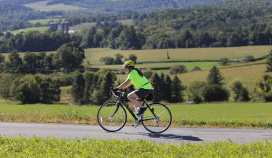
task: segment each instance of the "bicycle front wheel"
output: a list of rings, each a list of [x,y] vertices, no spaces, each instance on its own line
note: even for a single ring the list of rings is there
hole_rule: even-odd
[[[165,131],[170,127],[172,120],[172,116],[170,110],[164,105],[159,103],[155,103],[150,105],[151,110],[146,110],[143,115],[143,125],[145,129],[152,133],[161,133]],[[153,114],[152,112],[153,110]]]
[[[109,132],[115,132],[123,128],[127,120],[127,114],[124,108],[120,105],[116,105],[116,103],[114,102],[109,102],[104,104],[100,107],[100,108],[97,114],[97,119],[100,126],[105,130]]]

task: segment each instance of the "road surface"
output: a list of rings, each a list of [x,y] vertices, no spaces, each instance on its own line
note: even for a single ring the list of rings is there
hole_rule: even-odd
[[[189,143],[201,143],[223,141],[239,143],[247,143],[267,140],[272,142],[272,130],[268,129],[240,129],[218,128],[169,128],[166,132],[159,134],[153,134],[147,131],[141,126],[134,128],[128,125],[119,131],[112,133],[104,131],[100,126],[83,125],[71,124],[47,124],[25,123],[14,123],[0,122],[0,135],[2,136],[15,137],[19,136],[36,137],[49,137],[69,139],[82,139],[86,138],[105,139],[127,139],[131,140],[136,141],[140,139],[161,143],[187,144]]]

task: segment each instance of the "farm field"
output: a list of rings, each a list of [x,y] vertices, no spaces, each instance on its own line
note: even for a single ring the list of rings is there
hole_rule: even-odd
[[[40,19],[36,20],[33,20],[27,21],[33,24],[37,23],[38,22],[39,22],[44,25],[48,24],[49,21],[59,21],[59,19]]]
[[[25,28],[17,30],[9,31],[9,32],[13,34],[17,34],[20,33],[20,30],[23,30],[24,33],[30,31],[36,31],[34,30],[41,32],[45,31],[50,28],[48,27],[50,26],[45,26],[47,27],[33,27]]]
[[[191,71],[193,67],[198,66],[203,70],[199,71],[190,72],[188,73],[178,74],[178,76],[181,80],[183,84],[188,85],[194,81],[205,81],[209,73],[209,71],[213,66],[217,66],[222,74],[226,87],[232,80],[240,80],[248,89],[251,94],[255,87],[254,80],[264,74],[266,69],[266,60],[259,61],[247,64],[234,64],[230,66],[226,66],[224,67],[220,66],[218,62],[183,62],[186,61],[195,61],[218,60],[222,58],[227,58],[230,60],[241,60],[243,57],[251,55],[257,58],[267,55],[270,49],[270,46],[249,46],[245,47],[219,48],[203,48],[181,49],[155,50],[128,50],[98,49],[86,49],[85,52],[86,59],[85,60],[90,62],[90,67],[95,68],[101,68],[122,69],[121,65],[102,65],[99,60],[102,57],[110,56],[113,57],[117,53],[123,54],[124,58],[128,58],[129,54],[135,54],[137,57],[137,62],[136,67],[141,68],[148,68],[169,67],[175,64],[180,64],[185,65],[188,69],[188,71]],[[155,70],[156,73],[162,73],[169,74],[169,70]],[[118,78],[122,80],[126,79],[127,75],[118,75]],[[166,54],[168,50],[170,58],[168,61]]]
[[[233,47],[211,48],[192,48],[170,49],[166,50],[166,49],[141,50],[115,50],[107,48],[103,49],[99,48],[100,49],[86,49],[85,52],[86,58],[91,64],[96,65],[101,65],[100,60],[101,57],[111,56],[112,58],[117,53],[122,54],[126,59],[131,54],[135,54],[137,57],[137,62],[143,63],[158,62],[156,63],[163,62],[184,61],[199,60],[203,61],[208,60],[218,60],[222,58],[227,58],[234,61],[241,60],[243,57],[251,55],[257,58],[267,55],[270,49],[270,46],[246,46],[244,47]],[[167,52],[169,53],[170,59],[167,59]]]
[[[35,2],[27,4],[23,4],[27,7],[38,10],[43,11],[57,10],[61,10],[65,11],[74,10],[82,9],[84,8],[74,7],[76,6],[63,5],[62,3],[58,4],[51,5],[47,5],[48,1],[38,1],[40,2]]]

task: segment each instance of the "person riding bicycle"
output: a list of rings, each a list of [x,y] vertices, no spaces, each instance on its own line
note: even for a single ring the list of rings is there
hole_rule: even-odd
[[[141,106],[143,105],[137,100],[145,98],[148,95],[153,93],[154,89],[150,82],[147,79],[143,74],[142,71],[136,68],[135,67],[134,61],[130,60],[128,60],[121,66],[125,67],[125,71],[128,75],[129,74],[127,79],[122,84],[112,90],[115,92],[120,89],[124,89],[128,87],[132,84],[134,85],[134,87],[138,90],[133,91],[127,95],[128,100],[129,100],[134,104],[136,108],[140,108],[139,112],[137,109],[136,114],[139,116],[147,109]]]

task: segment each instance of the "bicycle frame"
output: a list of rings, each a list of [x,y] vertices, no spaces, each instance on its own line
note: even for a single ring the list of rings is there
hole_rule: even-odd
[[[111,94],[116,98],[118,98],[117,103],[116,101],[117,107],[114,113],[115,114],[112,114],[113,117],[118,110],[119,108],[119,106],[123,106],[123,104],[135,120],[139,119],[137,117],[129,106],[129,105],[125,103],[129,101],[129,100],[123,97],[124,93],[125,92],[120,92],[118,97],[115,93],[110,92],[112,93],[109,94]],[[142,104],[143,107],[146,103],[146,105],[150,111],[151,111],[154,116],[154,118],[150,119],[145,119],[140,121],[142,121],[156,119],[157,119],[157,117],[154,113],[154,109],[151,109],[149,104],[146,99],[141,99],[143,100],[137,100],[140,101],[144,102]]]

